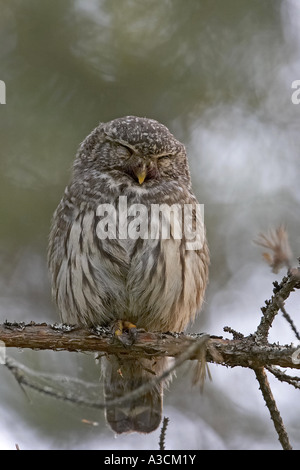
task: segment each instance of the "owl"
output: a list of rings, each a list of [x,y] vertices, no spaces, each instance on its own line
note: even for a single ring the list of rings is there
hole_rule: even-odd
[[[121,339],[137,327],[153,332],[182,332],[201,309],[208,280],[209,254],[203,223],[196,209],[199,205],[192,191],[190,175],[185,147],[171,133],[167,127],[152,119],[130,116],[126,116],[99,125],[86,138],[79,147],[74,163],[72,177],[54,214],[49,238],[48,261],[52,285],[52,294],[59,311],[62,322],[86,327],[116,325],[115,332]],[[104,393],[106,402],[126,394],[159,375],[168,367],[168,360],[164,358],[132,360],[110,355],[103,361]],[[161,421],[164,383],[160,383],[152,390],[124,405],[107,406],[106,419],[115,433],[133,432],[149,433],[156,429]],[[184,225],[189,225],[189,231],[184,230]]]

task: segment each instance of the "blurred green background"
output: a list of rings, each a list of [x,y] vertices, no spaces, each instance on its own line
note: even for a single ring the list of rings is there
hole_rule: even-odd
[[[6,83],[6,105],[0,105],[0,262],[0,321],[59,321],[51,301],[46,262],[46,248],[51,216],[69,179],[71,166],[79,144],[99,122],[130,114],[158,119],[187,146],[194,189],[200,202],[205,204],[205,218],[212,258],[210,284],[203,313],[191,329],[222,335],[224,326],[229,325],[245,334],[253,332],[260,319],[260,308],[272,293],[272,280],[278,279],[262,261],[260,249],[251,242],[260,231],[286,223],[296,265],[300,253],[299,218],[299,189],[300,107],[291,103],[291,82],[300,78],[300,5],[296,0],[127,0],[13,0],[1,3],[0,30],[0,79]],[[207,384],[202,395],[195,388],[187,389],[190,378],[188,363],[178,373],[165,397],[165,414],[171,418],[166,441],[167,449],[279,448],[276,435],[251,371],[210,366],[213,382]],[[69,405],[29,392],[25,396],[7,370],[0,367],[0,448],[13,448],[16,441],[21,448],[70,449],[120,449],[157,448],[159,431],[149,436],[124,436],[115,438],[104,422],[102,413]],[[89,355],[30,351],[8,351],[18,360],[37,370],[59,373],[93,381],[99,380],[99,369]],[[298,426],[299,396],[287,386],[271,382],[294,448],[300,448]],[[272,328],[272,340],[282,342],[295,341],[286,323],[279,317]],[[295,293],[286,305],[299,328],[299,295]],[[82,419],[97,420],[99,427],[82,423]]]

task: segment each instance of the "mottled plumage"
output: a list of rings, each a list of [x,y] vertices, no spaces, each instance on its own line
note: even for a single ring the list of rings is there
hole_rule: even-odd
[[[124,205],[120,204],[120,195],[124,198],[129,209],[127,222],[133,222],[135,214],[129,212],[133,204],[142,204],[149,211],[147,216],[149,227],[153,218],[150,208],[156,204],[164,204],[162,218],[167,206],[190,204],[194,207],[198,203],[192,192],[185,147],[162,124],[150,119],[127,116],[100,125],[81,143],[75,160],[72,179],[54,215],[49,242],[49,266],[52,279],[52,293],[64,323],[87,325],[108,325],[117,319],[130,321],[140,328],[152,331],[181,331],[194,319],[202,304],[208,277],[209,254],[205,238],[198,250],[187,250],[185,237],[176,240],[174,224],[182,222],[182,216],[172,218],[170,238],[146,236],[134,232],[135,238],[127,235],[119,219],[124,215]],[[136,400],[129,406],[110,408],[107,412],[107,419],[116,432],[136,431],[149,432],[158,426],[161,418],[162,390],[161,385],[155,390]],[[155,374],[161,373],[168,363],[164,358],[154,363],[142,359],[138,364],[130,361],[120,364],[115,357],[110,357],[105,364],[105,392],[107,400],[119,396],[146,382],[153,375],[145,369],[152,369]],[[107,203],[115,209],[117,236],[99,237],[99,227],[107,212],[98,211]]]

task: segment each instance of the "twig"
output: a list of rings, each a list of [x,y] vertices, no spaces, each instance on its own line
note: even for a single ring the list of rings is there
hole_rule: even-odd
[[[298,376],[290,376],[285,373],[279,369],[273,366],[266,366],[266,369],[276,377],[279,381],[288,383],[298,389],[300,389],[300,377]]]
[[[290,316],[287,312],[285,308],[284,302],[282,298],[279,298],[278,301],[279,306],[284,318],[289,323],[291,328],[295,335],[298,340],[300,341],[300,336],[294,323]]]
[[[225,326],[223,329],[224,332],[228,332],[232,334],[234,339],[243,339],[244,337],[244,335],[242,333],[238,332],[230,327],[229,326]]]
[[[54,375],[44,375],[33,370],[15,361],[10,358],[6,358],[5,365],[15,378],[23,391],[24,391],[24,386],[42,394],[47,395],[53,398],[71,402],[77,405],[84,405],[93,408],[97,408],[101,409],[105,408],[105,404],[93,402],[69,391],[68,392],[64,391],[62,392],[56,389],[53,383],[56,376]],[[77,385],[85,386],[86,384],[76,379],[72,379],[71,382]],[[41,380],[46,379],[46,383],[41,384]]]
[[[169,418],[168,417],[164,417],[163,422],[161,429],[159,441],[159,450],[165,450],[165,440],[167,427],[169,422]]]
[[[274,290],[274,294],[271,299],[265,302],[266,306],[261,308],[263,315],[260,323],[255,333],[258,341],[267,341],[268,334],[271,327],[274,319],[280,308],[280,306],[289,296],[292,291],[296,288],[300,288],[299,268],[298,270],[294,270],[288,276],[284,277],[280,284],[276,284]]]
[[[260,389],[270,413],[275,428],[278,435],[279,440],[284,450],[293,450],[291,445],[287,434],[280,414],[273,396],[266,373],[264,368],[258,368],[254,370],[257,379],[260,385]]]

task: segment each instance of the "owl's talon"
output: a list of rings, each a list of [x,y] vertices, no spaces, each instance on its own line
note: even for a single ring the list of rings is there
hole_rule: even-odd
[[[128,321],[118,320],[113,324],[113,327],[114,337],[119,341],[125,346],[130,346],[136,341],[137,335],[137,326],[132,323]]]

